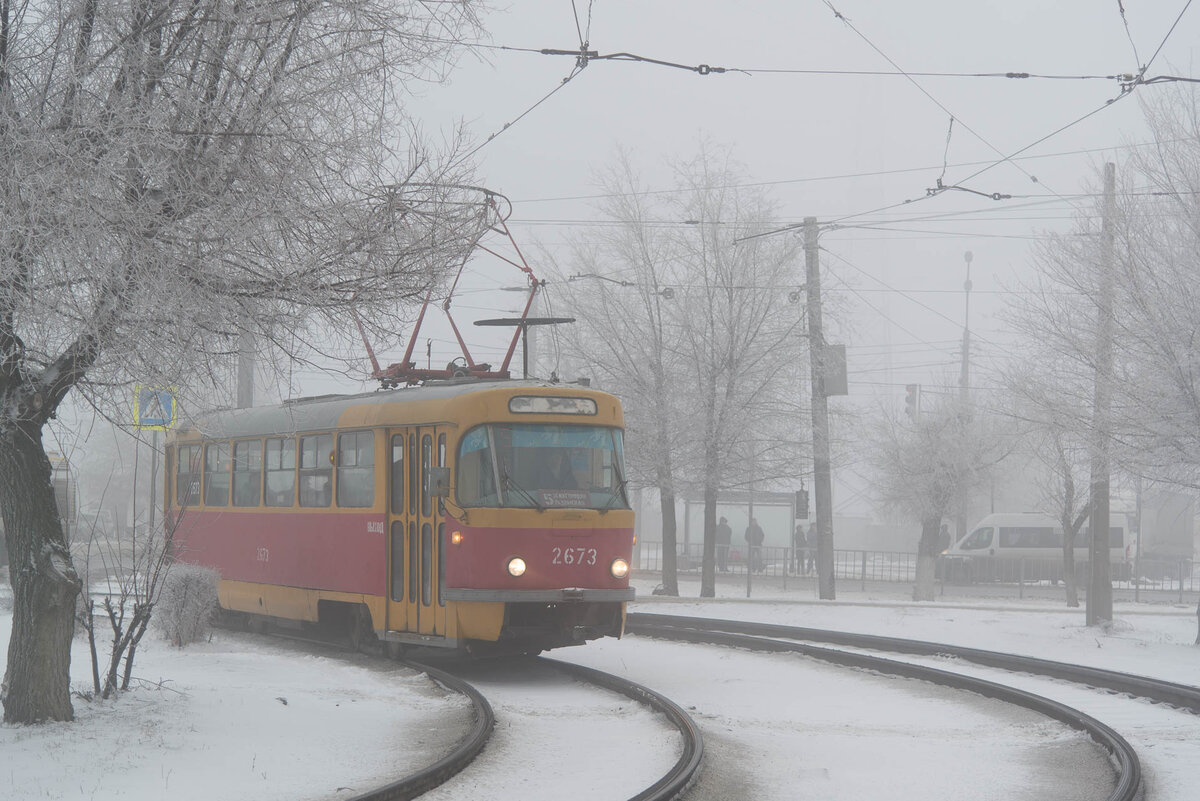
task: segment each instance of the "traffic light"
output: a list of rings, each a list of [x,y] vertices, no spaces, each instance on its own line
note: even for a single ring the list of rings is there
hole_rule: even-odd
[[[908,384],[905,388],[905,414],[914,420],[917,419],[919,412],[919,404],[920,384]]]
[[[809,514],[808,508],[809,500],[808,490],[803,488],[795,491],[795,497],[794,501],[795,511],[795,518],[808,520]]]

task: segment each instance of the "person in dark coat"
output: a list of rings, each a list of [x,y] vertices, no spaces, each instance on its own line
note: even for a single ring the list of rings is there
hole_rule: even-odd
[[[728,572],[728,555],[731,543],[732,530],[725,517],[721,517],[716,527],[715,532],[716,555],[718,570],[721,572]]]
[[[793,533],[792,542],[792,572],[797,575],[804,571],[805,562],[806,535],[802,523],[797,522]]]
[[[816,572],[816,559],[818,534],[816,525],[814,524],[809,527],[806,537],[805,559],[806,563],[804,571],[806,575]]]
[[[758,524],[755,518],[752,517],[744,535],[749,547],[749,554],[748,569],[752,569],[756,572],[762,572],[765,566],[761,551],[764,540],[764,534],[762,529]]]

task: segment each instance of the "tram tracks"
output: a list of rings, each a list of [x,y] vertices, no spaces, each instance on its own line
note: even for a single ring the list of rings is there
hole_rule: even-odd
[[[428,676],[442,686],[467,698],[473,708],[473,725],[443,757],[417,771],[389,783],[353,797],[348,801],[399,801],[416,798],[449,782],[473,764],[491,742],[497,718],[491,703],[474,684],[463,677],[462,673],[486,671],[490,660],[442,660],[439,667],[420,661],[400,659],[388,663],[401,665]],[[703,739],[699,729],[685,710],[664,695],[635,682],[607,672],[546,657],[526,657],[519,660],[496,659],[495,664],[527,663],[529,672],[551,670],[572,680],[629,698],[664,718],[680,737],[679,756],[669,770],[650,785],[630,796],[628,801],[670,801],[680,798],[699,774],[703,759]],[[301,644],[313,645],[358,657],[364,655],[343,643],[276,630],[271,636]],[[368,659],[386,659],[383,655],[365,654]]]
[[[1033,693],[949,670],[876,656],[842,648],[881,651],[908,655],[955,658],[981,665],[1061,680],[1169,705],[1190,712],[1200,712],[1200,689],[1171,682],[1035,658],[927,642],[769,624],[679,616],[638,613],[628,615],[627,632],[672,641],[712,644],[774,653],[797,653],[835,664],[924,680],[940,685],[971,691],[1038,712],[1073,728],[1084,731],[1109,754],[1117,779],[1107,801],[1133,801],[1143,793],[1141,764],[1131,744],[1113,728],[1082,711]]]

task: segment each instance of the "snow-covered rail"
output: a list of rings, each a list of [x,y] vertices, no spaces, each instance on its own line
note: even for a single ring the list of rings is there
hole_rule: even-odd
[[[1022,657],[897,639],[737,621],[648,614],[629,614],[627,621],[627,632],[668,640],[723,645],[759,651],[799,653],[826,662],[931,682],[937,685],[970,691],[1033,711],[1085,732],[1109,753],[1116,772],[1116,782],[1106,801],[1133,801],[1142,795],[1141,765],[1132,745],[1120,734],[1096,718],[1063,703],[1013,687],[938,668],[846,650],[813,645],[800,640],[817,640],[846,647],[941,655],[953,655],[974,661],[989,658],[993,667],[1011,657],[1008,669],[1039,673],[1039,668],[1056,670],[1053,676],[1100,687],[1097,680],[1104,671],[1035,659],[1021,665]],[[1149,693],[1154,689],[1173,698],[1169,703],[1183,705],[1188,691],[1200,693],[1195,689],[1135,676],[1144,683],[1117,688],[1119,673],[1105,677],[1117,691],[1155,698],[1132,689],[1136,685]],[[1071,669],[1080,671],[1070,679]]]
[[[350,801],[401,801],[414,798],[443,783],[469,765],[483,749],[489,740],[494,727],[494,713],[488,700],[472,685],[448,672],[421,663],[405,662],[413,669],[425,673],[436,681],[468,698],[474,709],[474,724],[471,729],[448,754],[434,763],[396,781],[350,799]]]
[[[434,799],[472,797],[514,797],[513,792],[550,797],[570,796],[653,801],[671,801],[680,797],[699,776],[704,754],[702,735],[693,720],[679,705],[655,691],[617,675],[555,659],[522,657],[472,661],[447,661],[443,666],[461,678],[465,676],[485,689],[492,698],[503,735],[471,769],[431,794]],[[628,698],[647,708],[649,714],[636,721],[610,698],[613,693]],[[660,715],[679,735],[677,742],[663,747]],[[667,760],[672,749],[679,753],[671,767],[657,779],[652,778]],[[638,759],[639,752],[658,751],[652,759]],[[596,726],[606,730],[604,734],[594,737]]]

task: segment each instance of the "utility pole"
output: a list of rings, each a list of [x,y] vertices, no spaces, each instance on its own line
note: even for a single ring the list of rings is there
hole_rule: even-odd
[[[960,380],[960,414],[964,423],[970,419],[970,347],[969,314],[969,294],[972,287],[970,276],[970,270],[973,254],[970,250],[963,253],[966,266],[966,279],[963,286],[965,296],[963,337],[962,344],[962,360]],[[965,535],[967,527],[968,501],[969,501],[964,482],[960,482],[958,494],[958,508],[955,523],[955,540],[961,539]]]
[[[1114,249],[1115,185],[1115,164],[1105,163],[1099,274],[1096,290],[1097,322],[1096,363],[1094,381],[1093,438],[1091,463],[1090,566],[1091,571],[1085,606],[1086,624],[1091,626],[1112,620],[1113,606],[1109,544],[1110,516],[1110,460],[1108,455],[1111,400],[1113,322],[1112,317],[1112,296]]]
[[[239,334],[239,347],[238,352],[237,375],[236,404],[237,408],[248,408],[253,406],[253,396],[255,361],[255,335],[244,325],[242,330]],[[247,319],[249,315],[243,314],[243,320]]]
[[[817,219],[807,216],[804,220],[804,242],[806,269],[807,308],[812,390],[811,408],[813,431],[813,442],[815,523],[817,527],[817,565],[819,598],[832,600],[836,598],[834,567],[830,454],[828,412],[824,370],[825,344],[822,331]]]

